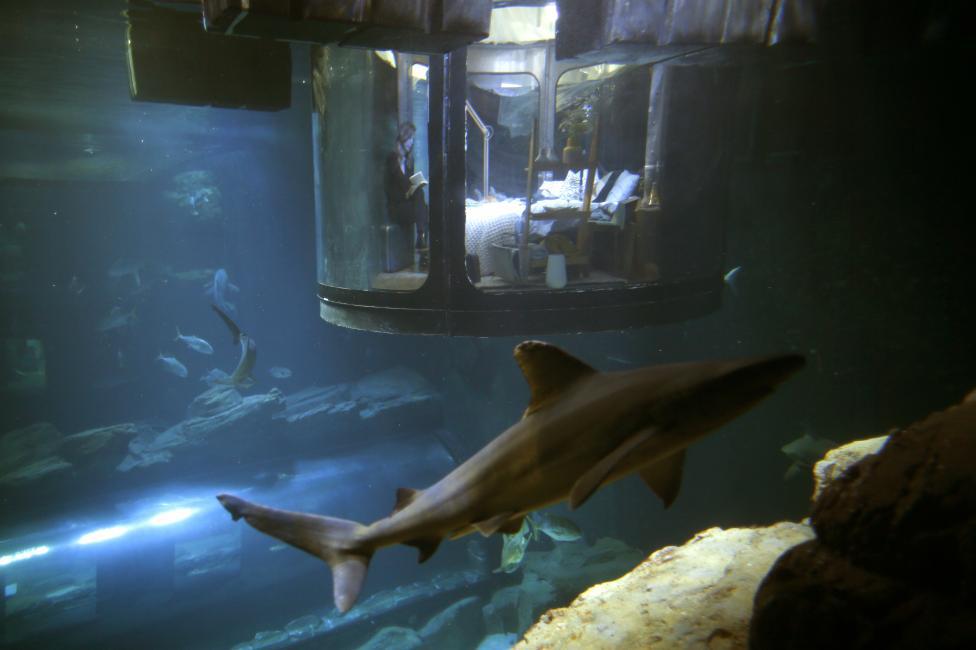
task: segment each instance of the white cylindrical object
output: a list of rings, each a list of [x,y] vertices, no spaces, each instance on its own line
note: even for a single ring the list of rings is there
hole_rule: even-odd
[[[546,272],[546,282],[547,286],[553,289],[560,289],[565,287],[567,283],[566,262],[565,255],[561,254],[549,254],[547,259]]]

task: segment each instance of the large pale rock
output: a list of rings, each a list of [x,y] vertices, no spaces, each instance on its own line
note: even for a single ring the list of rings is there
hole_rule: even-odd
[[[824,458],[815,464],[813,471],[815,482],[813,500],[816,501],[827,486],[841,476],[851,467],[870,455],[877,454],[883,447],[890,437],[886,435],[867,439],[854,441],[840,446],[827,452]]]
[[[925,419],[893,434],[881,453],[867,458],[828,487],[814,505],[810,520],[820,541],[864,568],[938,590],[952,596],[976,598],[976,402],[966,402]]]
[[[810,517],[818,539],[790,550],[777,561],[757,593],[750,640],[752,650],[788,650],[837,646],[856,649],[971,648],[976,646],[976,402],[968,401],[892,434],[882,449],[851,466],[821,492]]]
[[[595,585],[583,593],[569,607],[548,611],[527,633],[515,648],[745,648],[753,598],[757,585],[777,557],[789,548],[812,538],[813,534],[807,525],[785,522],[765,528],[708,529],[681,547],[667,547],[656,552],[630,573],[615,581]]]

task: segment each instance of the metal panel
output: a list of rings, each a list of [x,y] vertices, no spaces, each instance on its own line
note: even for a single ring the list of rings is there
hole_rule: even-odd
[[[323,43],[340,42],[344,45],[425,53],[443,53],[487,37],[490,22],[491,0],[204,0],[203,4],[206,28],[210,31],[283,40]]]

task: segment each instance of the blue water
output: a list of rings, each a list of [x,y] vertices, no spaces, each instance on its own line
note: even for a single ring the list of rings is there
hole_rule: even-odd
[[[484,339],[385,335],[341,329],[323,322],[318,314],[308,47],[294,45],[290,109],[266,112],[131,102],[124,56],[125,3],[105,0],[81,12],[66,4],[47,13],[27,8],[2,10],[35,41],[6,28],[4,111],[10,122],[0,130],[3,378],[0,423],[0,557],[0,643],[7,647],[112,648],[358,647],[383,628],[395,626],[420,632],[436,613],[464,602],[449,625],[423,647],[503,647],[524,630],[513,609],[482,610],[523,575],[491,572],[500,563],[501,536],[445,542],[431,561],[417,566],[414,549],[399,547],[377,553],[359,605],[343,618],[333,610],[329,572],[322,563],[230,519],[213,497],[230,490],[270,503],[368,522],[389,514],[397,487],[424,487],[442,476],[522,416],[529,389],[510,354],[522,337]],[[812,483],[807,472],[785,481],[789,461],[779,448],[806,432],[839,441],[877,435],[954,403],[973,387],[973,314],[960,174],[944,147],[966,109],[950,105],[953,69],[927,77],[925,56],[911,62],[916,93],[931,100],[921,107],[893,89],[891,67],[883,60],[866,62],[867,99],[847,86],[836,104],[797,90],[815,85],[803,68],[744,79],[739,106],[763,106],[770,121],[750,132],[748,114],[738,118],[728,201],[726,267],[741,267],[718,312],[689,322],[612,332],[542,337],[604,371],[658,363],[779,352],[803,353],[808,367],[768,400],[691,449],[678,502],[668,511],[636,478],[603,489],[578,512],[556,508],[583,528],[583,549],[606,537],[622,541],[641,556],[712,526],[755,525],[805,516]],[[190,418],[189,406],[209,386],[200,379],[216,368],[230,374],[241,354],[203,287],[220,268],[240,290],[227,292],[235,321],[258,345],[253,385],[238,390],[243,399],[268,400],[268,409],[207,436],[166,447],[159,437]],[[128,425],[104,438],[65,448],[62,438],[109,425]],[[313,388],[327,411],[288,421]],[[178,329],[212,344],[210,356],[174,340]],[[560,549],[544,537],[528,546],[539,562]],[[188,376],[173,374],[156,359],[161,353],[179,359]],[[534,610],[566,604],[576,593],[562,592]],[[135,452],[130,440],[153,440],[160,448]],[[607,566],[607,580],[628,567]],[[794,113],[769,109],[784,102]]]

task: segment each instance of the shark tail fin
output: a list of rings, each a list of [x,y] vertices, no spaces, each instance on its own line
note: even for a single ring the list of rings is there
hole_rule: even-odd
[[[217,498],[235,521],[242,518],[254,528],[319,558],[326,562],[332,569],[334,602],[339,612],[344,613],[352,607],[360,593],[374,549],[359,541],[360,533],[367,527],[354,521],[275,509],[255,504],[231,495],[221,494]]]
[[[177,324],[176,329],[176,333],[177,331],[176,338],[173,340],[178,342],[181,337],[181,332],[179,327]]]

